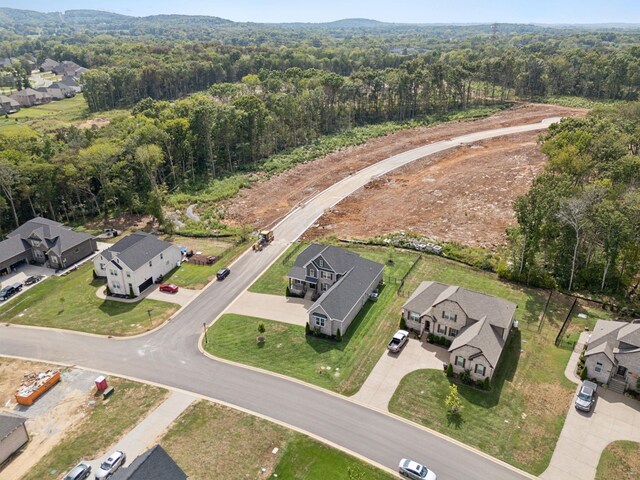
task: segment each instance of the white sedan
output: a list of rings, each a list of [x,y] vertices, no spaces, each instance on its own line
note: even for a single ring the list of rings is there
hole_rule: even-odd
[[[125,453],[121,451],[115,451],[101,464],[99,469],[96,471],[95,478],[99,480],[108,478],[125,463],[126,459]]]
[[[403,458],[399,464],[399,473],[404,476],[416,480],[437,480],[437,477],[435,473],[424,466],[414,461],[407,459]]]

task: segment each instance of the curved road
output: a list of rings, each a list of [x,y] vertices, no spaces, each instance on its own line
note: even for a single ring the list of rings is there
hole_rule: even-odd
[[[13,326],[0,327],[0,355],[26,357],[57,363],[72,364],[99,371],[122,375],[189,391],[265,416],[316,436],[392,469],[396,469],[398,460],[405,456],[425,461],[442,479],[487,479],[498,480],[530,478],[528,475],[417,426],[358,404],[344,397],[274,375],[207,358],[199,352],[197,345],[204,322],[213,322],[239,294],[246,288],[295,240],[328,209],[376,177],[420,158],[464,144],[499,136],[544,129],[560,118],[552,118],[536,124],[489,130],[426,145],[391,157],[368,167],[338,182],[294,210],[275,227],[275,241],[260,253],[247,251],[234,263],[232,274],[223,282],[213,282],[191,303],[179,311],[166,326],[149,334],[129,339],[111,339],[65,331]],[[209,335],[209,341],[217,341]]]

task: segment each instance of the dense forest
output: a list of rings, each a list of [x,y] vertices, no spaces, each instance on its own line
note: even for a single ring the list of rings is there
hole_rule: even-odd
[[[569,290],[587,290],[610,293],[623,291],[628,296],[638,289],[637,276],[640,271],[640,158],[640,103],[631,103],[614,107],[596,109],[585,119],[570,118],[551,126],[541,149],[550,158],[545,173],[536,178],[530,192],[516,201],[515,206],[518,226],[510,231],[511,251],[510,265],[504,265],[502,273],[522,281],[539,285],[556,286]]]
[[[395,25],[359,19],[315,25],[294,24],[284,25],[240,24],[213,17],[161,16],[138,18],[87,10],[50,14],[0,8],[0,57],[33,54],[39,59],[72,60],[91,69],[81,78],[89,110],[129,109],[104,128],[82,130],[72,127],[31,135],[0,135],[0,230],[7,232],[31,216],[42,215],[72,223],[124,212],[151,213],[169,230],[172,226],[162,215],[169,196],[204,191],[214,183],[232,194],[248,180],[237,173],[270,169],[269,157],[314,142],[322,136],[350,131],[353,127],[447,115],[484,105],[502,105],[509,100],[544,98],[550,96],[577,96],[600,100],[636,101],[640,92],[640,30],[636,27],[543,27],[531,25],[471,25],[465,26]],[[640,268],[640,156],[640,104],[623,103],[594,111],[585,119],[571,119],[551,128],[541,149],[550,157],[547,171],[536,179],[530,192],[516,201],[517,227],[509,230],[509,256],[500,266],[500,274],[532,284],[617,293],[631,291]]]

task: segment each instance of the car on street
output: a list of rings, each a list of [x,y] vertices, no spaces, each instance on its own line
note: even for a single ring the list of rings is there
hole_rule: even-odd
[[[168,283],[170,284],[162,284],[159,286],[159,290],[163,292],[173,293],[177,293],[179,289],[178,285]]]
[[[389,342],[387,347],[390,352],[395,353],[399,352],[407,343],[408,339],[409,332],[405,330],[398,330],[394,335],[390,342]]]
[[[44,278],[44,275],[32,275],[34,276],[30,276],[25,280],[24,284],[28,286],[37,283]]]
[[[424,466],[414,461],[407,459],[403,458],[399,464],[399,473],[404,476],[416,480],[437,480],[437,477],[435,473]]]
[[[216,277],[218,281],[224,280],[230,273],[230,269],[225,267],[217,272]]]
[[[64,478],[64,480],[83,480],[89,477],[91,472],[91,466],[85,463],[81,462],[70,471]]]
[[[575,408],[579,410],[589,412],[595,402],[595,398],[597,389],[597,384],[591,381],[585,380],[582,384],[578,392],[575,402]]]
[[[8,299],[22,290],[22,283],[17,282],[11,285],[6,286],[0,290],[0,301],[3,301]]]
[[[125,463],[126,459],[126,454],[121,451],[115,451],[109,455],[109,456],[100,466],[100,468],[96,471],[95,478],[96,480],[100,480],[108,478]]]

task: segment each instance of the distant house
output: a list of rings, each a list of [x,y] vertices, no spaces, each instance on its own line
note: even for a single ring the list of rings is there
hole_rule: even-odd
[[[29,436],[25,424],[27,418],[7,413],[0,413],[0,465],[6,461],[9,457],[19,450],[22,446],[28,442]]]
[[[20,109],[20,104],[15,100],[7,96],[0,95],[0,114],[10,114],[18,112]]]
[[[75,93],[80,93],[82,90],[82,85],[78,82],[77,78],[70,76],[64,76],[61,80],[57,82],[73,89]]]
[[[182,255],[178,247],[168,242],[160,240],[156,236],[142,232],[136,232],[120,240],[108,249],[102,252],[93,259],[96,276],[107,278],[107,285],[112,293],[120,295],[128,295],[132,293],[136,296],[153,284],[155,279],[168,273],[180,264]]]
[[[97,248],[95,238],[85,233],[73,231],[57,222],[37,217],[24,223],[20,227],[8,234],[8,238],[0,243],[0,271],[9,272],[12,268],[25,263],[35,263],[58,269],[63,269],[71,266],[78,261],[95,252]]]
[[[61,82],[54,82],[47,88],[56,89],[57,89],[61,91],[65,98],[71,98],[75,96],[77,91],[73,88]]]
[[[308,324],[312,330],[334,337],[338,330],[344,334],[370,295],[378,286],[382,279],[384,265],[362,258],[357,254],[337,247],[312,244],[299,254],[288,274],[290,291],[295,294],[310,295],[314,298],[319,297],[308,310]]]
[[[49,58],[47,58],[40,66],[39,68],[41,72],[49,72],[51,71],[59,65],[59,62],[56,61]]]
[[[16,93],[11,95],[10,97],[20,104],[21,107],[31,107],[48,103],[52,102],[52,97],[47,93],[34,90],[35,89],[27,88]]]
[[[450,362],[457,373],[469,370],[473,380],[482,380],[492,378],[502,354],[505,343],[513,326],[517,305],[502,299],[456,286],[452,286],[436,282],[422,282],[403,306],[402,314],[408,328],[421,334],[430,333],[449,339],[452,343],[448,350],[450,354]]]
[[[588,378],[596,379],[599,383],[608,384],[612,390],[622,393],[628,388],[636,390],[638,379],[640,375],[640,323],[632,323],[613,321],[598,320],[587,344],[587,348],[585,352],[587,373]]]
[[[187,476],[169,455],[160,445],[156,445],[135,459],[129,466],[118,469],[111,478],[111,480],[188,480]]]
[[[18,58],[4,57],[5,58],[0,58],[0,69],[10,67],[14,64],[19,63],[21,62]]]
[[[64,76],[78,77],[84,73],[87,69],[83,67],[72,61],[62,61],[51,69],[53,73],[57,75]]]
[[[38,92],[43,93],[49,96],[54,100],[61,100],[65,98],[66,98],[64,94],[61,89],[57,88],[49,87],[40,87],[35,90]]]

